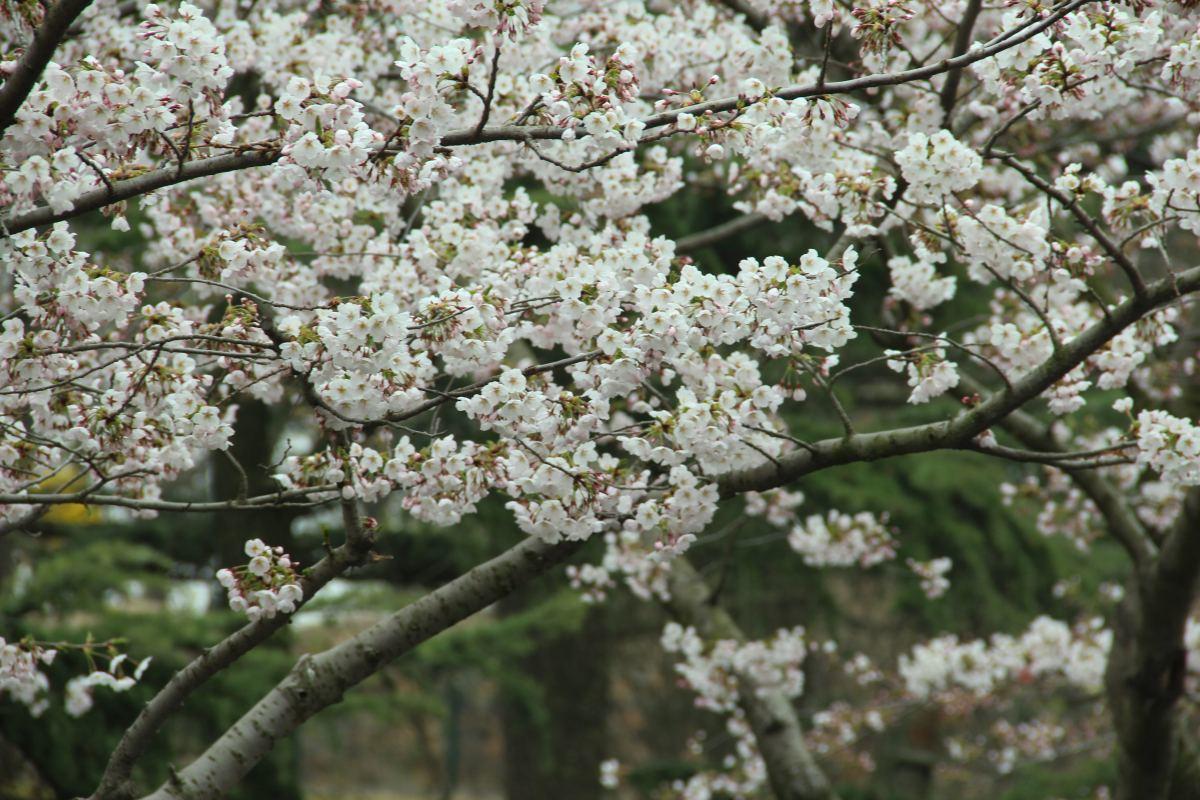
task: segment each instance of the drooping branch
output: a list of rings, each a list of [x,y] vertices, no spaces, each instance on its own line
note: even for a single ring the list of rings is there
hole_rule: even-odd
[[[551,545],[529,537],[502,554],[482,564],[340,644],[318,654],[301,656],[289,674],[188,766],[147,797],[153,800],[215,800],[230,791],[253,766],[268,754],[279,740],[289,735],[314,714],[341,699],[343,693],[416,646],[494,603],[520,586],[552,569],[579,549],[583,542],[567,541]]]

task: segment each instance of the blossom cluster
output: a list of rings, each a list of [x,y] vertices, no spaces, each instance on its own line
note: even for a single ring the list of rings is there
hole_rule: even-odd
[[[1136,422],[1138,463],[1149,467],[1160,474],[1163,480],[1170,484],[1186,486],[1200,485],[1200,426],[1187,419],[1177,417],[1160,410],[1147,410],[1139,413]]]
[[[989,59],[975,63],[971,69],[980,77],[987,92],[1017,103],[1032,105],[1031,116],[1067,119],[1094,120],[1121,108],[1139,95],[1127,80],[1157,51],[1166,26],[1176,27],[1158,11],[1144,13],[1115,5],[1104,5],[1099,10],[1081,9],[1067,16],[1057,36],[1042,33]],[[1003,14],[1002,23],[1007,26],[1019,21],[1022,12],[1014,8]],[[1176,32],[1184,35],[1188,23],[1181,20]]]
[[[304,596],[295,562],[279,547],[270,547],[257,538],[246,542],[244,550],[250,561],[243,567],[223,568],[216,573],[217,580],[226,591],[230,608],[235,612],[244,614],[252,621],[271,618],[278,614],[292,614]]]
[[[921,590],[930,600],[943,596],[950,586],[950,582],[946,575],[952,569],[952,560],[947,557],[941,557],[923,562],[910,558],[906,560],[906,565],[919,577]]]
[[[915,203],[940,203],[949,195],[970,189],[978,183],[982,176],[982,160],[978,153],[957,140],[949,131],[941,130],[931,136],[921,133],[910,133],[906,146],[895,153],[895,159],[909,187],[907,196]]]
[[[884,351],[888,357],[887,363],[888,369],[906,374],[908,386],[912,389],[907,402],[914,404],[922,404],[942,395],[959,383],[959,377],[956,365],[946,357],[945,348],[940,346],[930,346],[906,352],[891,350]]]
[[[331,180],[347,176],[351,168],[365,163],[374,148],[383,141],[383,136],[369,127],[358,103],[348,97],[363,84],[355,79],[335,81],[319,73],[311,81],[299,76],[291,78],[273,107],[279,118],[288,124],[286,135],[289,141],[283,150],[285,156],[301,167],[322,170]]]
[[[636,142],[645,125],[636,119],[632,120],[624,113],[624,105],[637,97],[639,86],[633,63],[637,56],[631,44],[623,44],[602,60],[591,54],[587,43],[579,43],[573,46],[569,54],[560,58],[550,74],[535,73],[530,79],[530,86],[539,96],[548,120],[566,129],[568,141],[582,131],[604,143]]]
[[[1163,164],[1161,172],[1147,177],[1153,189],[1149,208],[1161,217],[1178,214],[1181,229],[1200,235],[1200,140],[1181,157],[1168,160]]]
[[[49,688],[49,680],[41,668],[52,663],[58,652],[54,649],[18,642],[9,642],[0,636],[0,694],[27,707],[33,716],[40,716],[49,705],[45,695]]]
[[[1002,280],[1029,281],[1049,256],[1048,227],[1044,205],[1035,206],[1030,216],[1022,220],[1014,217],[997,205],[987,204],[977,212],[959,217],[955,223],[968,268],[967,273],[973,280],[987,284],[995,277]]]
[[[49,708],[49,680],[43,669],[54,662],[60,651],[58,647],[30,641],[9,642],[0,636],[0,697],[5,696],[25,706],[33,717],[40,717]],[[98,685],[119,693],[129,690],[141,679],[152,659],[147,656],[129,670],[124,666],[129,657],[125,653],[109,656],[107,670],[93,669],[85,675],[79,675],[69,679],[65,687],[65,710],[71,716],[78,717],[90,710],[94,703],[92,692]],[[85,651],[91,664],[94,658],[90,645],[71,645]]]
[[[788,536],[789,546],[802,556],[806,565],[822,567],[827,566],[843,567],[855,565],[866,568],[894,559],[896,544],[886,525],[886,517],[882,519],[869,512],[860,512],[853,515],[834,510],[823,517],[814,514],[793,527]]]
[[[924,698],[957,688],[980,697],[989,694],[1002,682],[1057,678],[1068,684],[1092,691],[1100,688],[1112,635],[1099,618],[1088,620],[1074,627],[1044,616],[1034,620],[1026,631],[1017,637],[998,633],[987,640],[960,641],[956,636],[944,636],[916,646],[899,660],[899,673],[909,693]]]
[[[738,642],[730,640],[721,640],[707,645],[692,628],[669,622],[662,633],[661,642],[666,653],[678,653],[682,660],[675,666],[683,683],[697,695],[696,706],[713,711],[731,711],[736,707],[740,681],[748,681],[758,692],[777,691],[790,698],[800,696],[804,685],[803,662],[808,651],[803,628],[781,630],[769,641]]]
[[[507,34],[513,39],[526,32],[540,21],[545,5],[545,0],[452,0],[448,4],[449,10],[461,18],[467,25],[491,29],[500,34]]]
[[[956,280],[953,275],[943,276],[938,274],[938,265],[946,261],[945,254],[937,250],[931,251],[918,244],[912,256],[898,255],[889,259],[887,264],[891,278],[890,296],[908,303],[917,311],[927,311],[953,298],[956,291]]]

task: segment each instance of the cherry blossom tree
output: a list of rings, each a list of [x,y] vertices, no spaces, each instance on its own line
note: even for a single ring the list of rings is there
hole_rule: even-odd
[[[1107,708],[1068,737],[1104,737],[1119,763],[1119,799],[1195,798],[1200,769],[1184,703],[1199,674],[1200,622],[1190,618],[1200,574],[1200,461],[1193,293],[1200,289],[1200,267],[1186,265],[1200,237],[1200,17],[1191,1],[863,2],[500,0],[132,4],[113,0],[0,1],[0,225],[0,532],[30,528],[52,507],[79,503],[125,520],[194,512],[340,509],[341,535],[317,564],[299,564],[277,543],[249,539],[245,560],[214,575],[248,623],[170,678],[124,733],[92,798],[217,798],[231,789],[280,740],[389,662],[603,540],[603,558],[569,565],[571,580],[590,601],[625,589],[675,615],[661,638],[700,707],[724,716],[737,750],[725,767],[676,784],[679,797],[835,798],[831,744],[889,724],[889,710],[914,699],[957,705],[1001,704],[1012,687],[1103,693]],[[794,628],[749,641],[687,556],[722,504],[734,503],[785,531],[798,559],[825,569],[865,569],[903,554],[903,535],[879,507],[812,514],[802,507],[803,478],[823,469],[941,449],[1030,464],[1030,482],[1003,487],[1011,502],[1033,502],[1041,529],[1086,546],[1108,535],[1127,553],[1128,579],[1110,619],[1033,619],[1024,634],[933,638],[893,664],[875,664]],[[162,787],[135,787],[129,777],[156,733],[197,687],[269,638],[333,579],[372,558],[379,513],[400,514],[451,528],[488,497],[501,497],[527,539],[328,650],[301,656],[287,677]],[[282,458],[270,493],[178,499],[172,482],[210,459],[227,458],[244,399],[301,406],[310,448]],[[54,692],[42,669],[61,647],[0,639],[0,696],[37,712]],[[874,701],[833,706],[804,728],[792,702],[804,691],[802,663],[816,651],[834,657]],[[728,194],[729,222],[672,239],[653,230],[652,206],[702,183]],[[743,230],[811,227],[824,247],[712,266],[695,254]],[[85,714],[93,692],[126,689],[144,676],[146,654],[133,641],[62,688],[72,711]],[[855,419],[843,376],[870,372],[900,388],[892,418]],[[1045,719],[998,729],[1003,761],[1037,758],[1064,740]],[[80,226],[97,219],[144,242],[137,257],[82,250]],[[842,432],[813,442],[795,436],[788,419],[830,408]],[[930,599],[955,579],[952,562],[906,560]],[[868,273],[890,286],[882,304],[859,301],[855,285]],[[623,767],[609,762],[598,779],[618,784]],[[850,345],[874,348],[871,357],[842,359]]]

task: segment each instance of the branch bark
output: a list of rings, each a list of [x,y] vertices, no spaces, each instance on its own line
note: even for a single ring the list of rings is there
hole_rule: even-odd
[[[1131,580],[1116,615],[1112,648],[1105,676],[1107,696],[1117,735],[1118,783],[1117,800],[1166,800],[1178,797],[1196,798],[1197,787],[1175,783],[1181,766],[1195,767],[1190,757],[1185,761],[1179,757],[1186,752],[1178,711],[1179,700],[1183,697],[1187,654],[1183,642],[1186,623],[1200,580],[1200,488],[1191,490],[1173,531],[1168,535],[1157,562],[1144,578]]]
[[[165,721],[178,710],[192,693],[216,674],[228,668],[244,655],[291,622],[292,616],[281,614],[249,623],[204,652],[177,673],[146,705],[123,735],[110,757],[97,788],[89,800],[123,800],[134,796],[129,780],[133,768]],[[352,567],[364,563],[368,557],[374,540],[372,533],[364,528],[354,502],[342,501],[345,542],[308,570],[301,582],[303,597],[297,605],[297,610],[307,603],[326,584]]]
[[[956,31],[956,36],[953,51],[955,58],[967,52],[972,40],[972,36],[976,22],[982,6],[982,0],[968,0],[963,16]],[[962,68],[955,68],[948,72],[940,94],[940,104],[943,111],[942,128],[948,128],[953,111],[957,101],[957,94],[962,74]]]
[[[92,0],[61,0],[48,9],[29,46],[19,60],[15,68],[0,87],[0,138],[15,121],[18,111],[29,95],[72,24],[81,13],[91,4]]]
[[[423,642],[485,608],[523,584],[545,573],[581,548],[584,542],[570,541],[550,545],[530,537],[500,555],[480,565],[342,643],[318,654],[302,656],[287,676],[192,763],[146,797],[155,800],[213,800],[223,796],[284,737],[288,736],[317,712],[339,701],[344,692]]]

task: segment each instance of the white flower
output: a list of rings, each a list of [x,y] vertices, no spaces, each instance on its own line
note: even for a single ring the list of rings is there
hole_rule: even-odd
[[[245,544],[244,551],[246,555],[252,558],[266,555],[270,553],[270,549],[261,539],[248,540]]]

